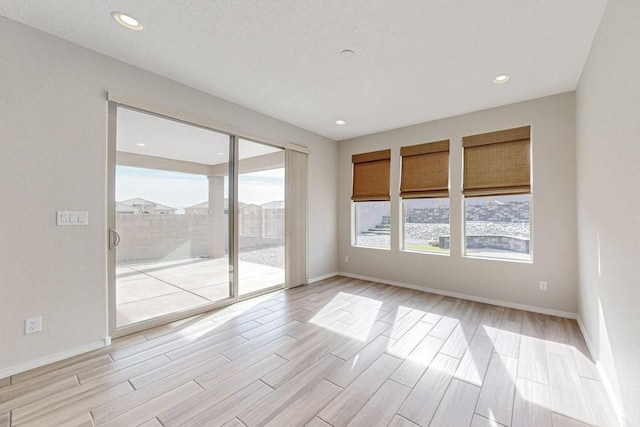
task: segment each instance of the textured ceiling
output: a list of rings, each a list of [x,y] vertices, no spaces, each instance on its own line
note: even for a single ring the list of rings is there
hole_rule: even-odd
[[[102,53],[325,136],[339,140],[575,89],[607,0],[279,0],[1,0],[0,14]],[[137,32],[118,27],[109,14],[114,11],[125,12],[141,20],[146,30]],[[505,73],[512,75],[509,83],[494,86],[493,77]],[[344,48],[356,51],[356,56],[339,55]],[[347,126],[335,126],[336,119],[346,120]]]

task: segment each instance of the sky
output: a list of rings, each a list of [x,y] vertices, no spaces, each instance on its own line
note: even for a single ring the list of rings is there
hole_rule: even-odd
[[[116,166],[116,201],[139,197],[178,209],[177,213],[184,213],[183,208],[200,203],[208,199],[208,181],[207,176],[123,166]],[[284,200],[284,168],[266,171],[243,174],[239,177],[239,201],[243,203],[263,204],[271,201]],[[228,197],[227,181],[225,177],[225,198]]]

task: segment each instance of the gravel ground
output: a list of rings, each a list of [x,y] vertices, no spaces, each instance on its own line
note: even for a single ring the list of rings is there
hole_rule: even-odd
[[[500,235],[526,238],[530,238],[530,224],[526,222],[516,222],[502,223],[474,221],[466,223],[468,235]],[[444,235],[450,235],[450,228],[449,224],[433,224],[409,223],[405,225],[406,238],[406,242],[420,244],[424,242],[438,241],[439,236]],[[390,243],[390,236],[386,235],[376,235],[374,236],[357,236],[357,244],[361,245],[379,247],[388,247]]]
[[[424,242],[438,241],[439,236],[446,236],[450,235],[450,224],[431,224],[407,223],[405,226],[405,242],[408,243],[422,244]]]
[[[390,235],[376,235],[374,236],[357,236],[356,241],[356,245],[359,245],[373,247],[383,247],[388,248],[390,245]]]
[[[495,235],[510,236],[524,238],[528,238],[530,235],[529,223],[522,222],[499,223],[483,222],[467,222],[467,235]],[[407,239],[419,241],[430,240],[437,240],[440,235],[450,235],[450,226],[447,224],[428,224],[410,223],[405,225],[405,231],[407,235]]]
[[[284,268],[284,246],[278,246],[276,247],[272,247],[261,249],[256,249],[247,251],[243,250],[239,251],[239,260],[278,268]]]
[[[530,222],[506,222],[502,223],[492,222],[483,222],[480,221],[476,222],[467,222],[467,235],[496,235],[517,237],[524,238],[530,238]]]

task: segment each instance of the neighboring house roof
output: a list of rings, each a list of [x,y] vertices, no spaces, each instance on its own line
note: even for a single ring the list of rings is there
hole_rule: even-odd
[[[203,202],[186,207],[185,210],[188,209],[209,208],[209,202],[207,201],[205,201]]]
[[[115,202],[115,205],[116,213],[135,213],[139,211],[140,210],[127,205],[120,202]]]
[[[265,209],[284,209],[285,205],[285,201],[284,200],[281,200],[277,201],[272,201],[259,205]]]
[[[176,208],[171,207],[141,198],[131,198],[133,199],[122,200],[124,201],[116,202],[127,206],[143,208],[148,207],[152,207],[154,211],[166,211],[175,212]]]
[[[224,206],[225,210],[228,210],[228,207],[229,201],[226,197],[224,200]],[[247,205],[248,204],[239,201],[238,204],[238,205],[240,209]]]
[[[190,209],[195,209],[208,208],[209,206],[209,201],[205,201],[191,206],[186,207],[185,210]],[[229,201],[226,197],[224,200],[224,206],[225,210],[228,209],[228,205]],[[246,206],[246,204],[241,202],[239,202],[239,207],[241,208],[245,206]]]
[[[253,211],[260,210],[264,209],[260,206],[255,204],[243,204],[243,206],[240,206],[240,211],[248,210]]]

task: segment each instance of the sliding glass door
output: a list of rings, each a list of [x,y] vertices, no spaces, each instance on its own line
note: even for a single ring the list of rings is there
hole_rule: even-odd
[[[119,329],[167,316],[179,316],[230,298],[233,294],[230,263],[229,240],[230,221],[228,212],[230,191],[229,162],[231,151],[231,136],[222,133],[130,109],[117,108],[117,116],[114,217],[116,226],[112,232],[115,246],[115,327]]]
[[[285,281],[285,150],[252,141],[239,139],[238,199],[238,262],[239,292],[241,296],[262,292],[270,288],[283,286]]]
[[[109,299],[110,332],[112,336],[122,335],[183,318],[285,286],[286,277],[285,248],[286,209],[285,184],[287,180],[286,150],[177,120],[110,103],[110,130]],[[291,283],[300,284],[306,279],[305,252],[298,249],[292,265],[297,273]],[[303,189],[304,177],[297,176],[293,188]],[[288,218],[306,215],[299,207]],[[297,226],[299,240],[307,238]],[[292,198],[304,200],[306,192]]]

